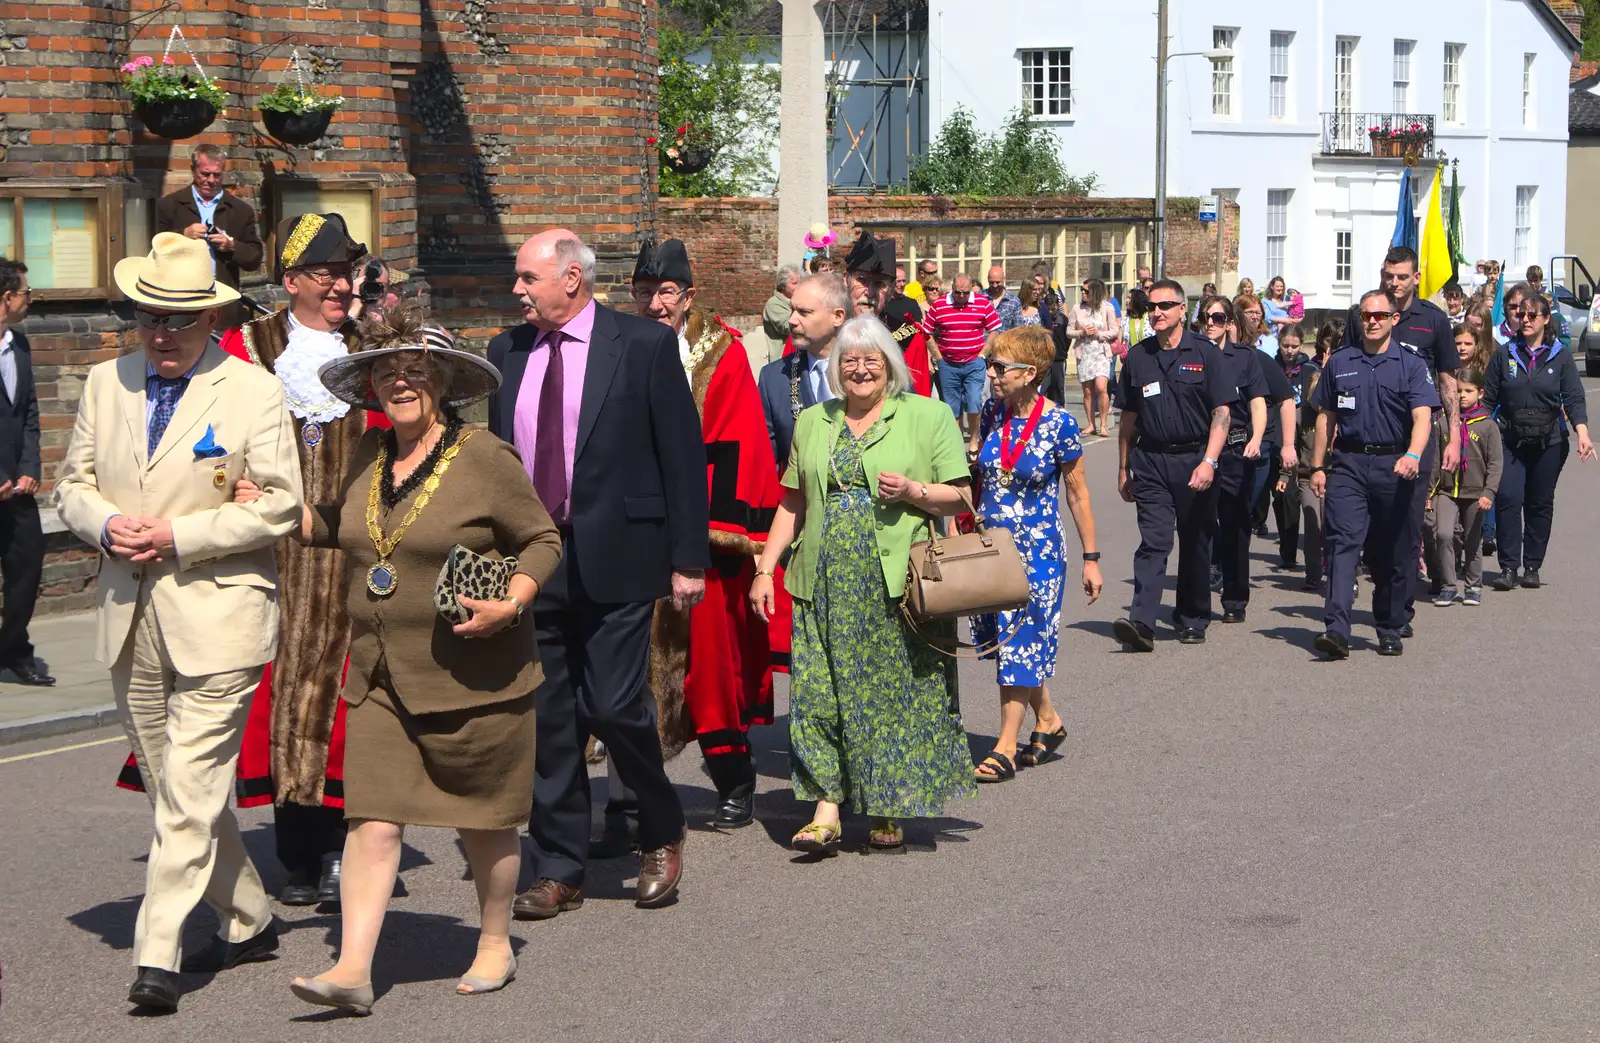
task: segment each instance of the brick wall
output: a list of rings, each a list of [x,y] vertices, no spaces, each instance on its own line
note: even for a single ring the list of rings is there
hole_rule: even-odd
[[[757,314],[773,289],[780,248],[777,238],[777,202],[769,198],[721,198],[713,199],[660,199],[658,235],[682,238],[690,252],[701,305],[725,315]],[[1054,218],[1103,218],[1109,222],[1145,222],[1154,209],[1151,199],[1075,198],[1018,198],[969,203],[938,197],[916,196],[831,196],[829,220],[842,245],[852,242],[863,223],[875,225],[922,221],[970,221],[1025,222]],[[1215,263],[1216,225],[1197,222],[1198,199],[1169,198],[1168,273],[1197,287],[1210,278]],[[1225,271],[1236,271],[1238,262],[1238,206],[1228,202]],[[780,252],[799,259],[800,243]],[[900,254],[906,256],[905,244],[900,244]]]
[[[627,280],[638,240],[653,226],[656,149],[646,143],[655,130],[656,0],[598,0],[580,5],[486,0],[105,0],[75,5],[0,0],[0,183],[15,178],[115,178],[129,198],[151,198],[187,186],[189,150],[203,142],[227,148],[230,189],[262,210],[274,180],[359,178],[379,181],[381,226],[377,247],[390,262],[412,271],[441,321],[479,346],[495,330],[521,320],[511,295],[515,250],[528,235],[561,224],[576,229],[600,255],[602,290]],[[52,478],[66,445],[84,372],[133,343],[107,301],[40,301],[25,322],[40,390],[46,478]],[[140,125],[119,85],[121,63],[142,54],[159,58],[176,22],[208,72],[231,94],[229,108],[200,137],[177,143],[153,136]],[[292,48],[298,48],[314,79],[336,86],[346,99],[323,140],[293,149],[269,139],[257,121],[255,99],[288,76]],[[80,608],[88,581],[84,564],[52,535],[46,598]],[[271,302],[270,264],[244,281],[250,295]],[[121,230],[116,228],[111,260],[121,256]]]

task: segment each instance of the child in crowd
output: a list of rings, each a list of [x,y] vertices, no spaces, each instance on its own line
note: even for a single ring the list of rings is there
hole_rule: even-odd
[[[1431,575],[1435,580],[1434,605],[1445,608],[1459,601],[1468,606],[1479,606],[1482,571],[1482,529],[1485,513],[1492,507],[1502,471],[1502,446],[1500,430],[1482,401],[1482,375],[1466,371],[1459,382],[1460,422],[1452,432],[1441,411],[1435,425],[1437,442],[1429,508],[1430,518],[1425,534]],[[1447,438],[1457,439],[1461,447],[1460,470],[1444,473],[1439,465]],[[1463,594],[1456,590],[1456,571],[1458,558],[1462,564]]]

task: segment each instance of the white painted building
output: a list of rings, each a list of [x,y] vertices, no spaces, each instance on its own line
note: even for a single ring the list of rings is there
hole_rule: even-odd
[[[1402,159],[1375,157],[1371,125],[1422,129],[1418,208],[1424,202],[1437,149],[1459,161],[1465,255],[1503,259],[1516,270],[1564,252],[1568,76],[1578,39],[1544,0],[1302,0],[1266,5],[1238,0],[1182,0],[1171,4],[1170,49],[1174,55],[1224,48],[1233,56],[1217,61],[1198,54],[1172,57],[1169,68],[1169,195],[1194,196],[1217,193],[1238,199],[1242,215],[1240,271],[1260,285],[1280,273],[1316,307],[1338,307],[1372,286],[1392,233]],[[1008,111],[1024,103],[1058,134],[1069,170],[1098,175],[1097,196],[1152,196],[1155,192],[1156,0],[1091,5],[1080,0],[992,0],[980,6],[929,0],[928,123],[931,135],[957,104],[970,109],[983,129],[996,129]]]

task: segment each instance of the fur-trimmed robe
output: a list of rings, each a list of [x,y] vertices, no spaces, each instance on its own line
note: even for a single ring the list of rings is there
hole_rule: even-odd
[[[746,751],[749,726],[772,721],[772,671],[766,624],[749,608],[748,593],[754,577],[754,559],[761,551],[781,493],[759,396],[739,335],[717,319],[692,309],[684,332],[690,347],[689,383],[701,418],[707,457],[712,568],[706,574],[706,597],[688,613],[675,610],[669,598],[656,602],[649,666],[649,683],[656,699],[663,749],[671,757],[696,738],[705,754]]]

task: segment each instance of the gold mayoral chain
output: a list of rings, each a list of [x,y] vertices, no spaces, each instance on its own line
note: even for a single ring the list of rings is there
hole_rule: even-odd
[[[368,533],[376,549],[378,560],[368,569],[367,588],[378,597],[388,597],[398,586],[398,574],[390,558],[412,524],[427,505],[445,473],[473,431],[469,429],[463,432],[456,442],[444,452],[432,472],[422,484],[421,490],[399,526],[390,537],[385,537],[379,522],[381,488],[387,455],[387,443],[381,443],[375,463],[366,516]]]

